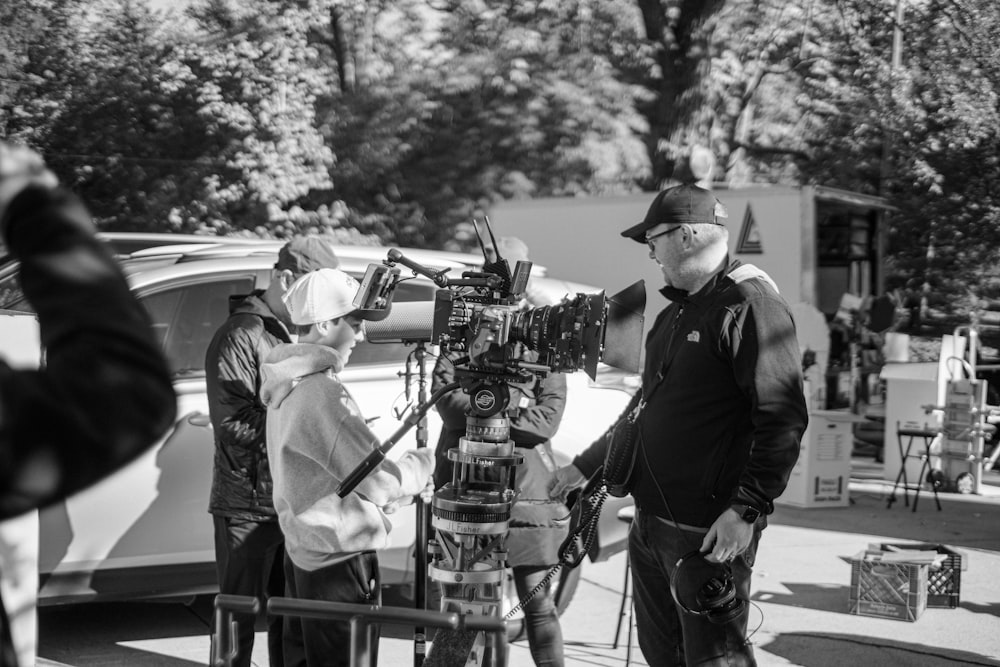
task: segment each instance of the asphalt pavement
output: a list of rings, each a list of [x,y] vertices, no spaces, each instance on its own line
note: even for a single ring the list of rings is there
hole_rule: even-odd
[[[932,667],[962,665],[1000,665],[1000,472],[986,472],[982,495],[940,494],[941,510],[937,510],[931,492],[922,490],[916,512],[900,501],[886,507],[892,484],[882,480],[881,466],[867,457],[853,459],[849,506],[811,510],[779,505],[764,532],[754,573],[750,626],[758,664],[763,667],[791,665],[818,667],[897,665]],[[209,648],[210,599],[200,598],[188,604],[125,603],[42,610],[40,622],[39,666],[131,666],[183,667],[206,664]],[[914,622],[850,614],[851,565],[845,560],[875,542],[941,544],[963,554],[958,607],[928,609]],[[628,613],[620,617],[625,568],[624,553],[599,564],[586,563],[575,599],[562,618],[567,667],[647,665],[638,648],[635,632],[628,633]],[[408,628],[387,628],[380,645],[380,665],[413,665],[413,642]],[[510,667],[529,667],[533,664],[525,641],[511,645]],[[254,664],[267,666],[264,636],[259,633]],[[612,645],[620,622],[618,647]]]

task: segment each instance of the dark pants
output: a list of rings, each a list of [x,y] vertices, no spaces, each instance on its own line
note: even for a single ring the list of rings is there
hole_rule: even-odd
[[[700,546],[705,533],[682,531],[688,538],[682,540],[677,528],[659,517],[637,510],[629,531],[628,553],[633,580],[633,595],[640,648],[650,667],[738,666],[749,667],[756,665],[751,645],[746,640],[748,603],[737,618],[723,625],[714,623],[704,616],[684,612],[674,601],[670,591],[670,580],[676,571],[676,563],[685,555]],[[750,582],[760,531],[756,530],[747,550],[732,561],[731,566],[737,597],[749,601]]]
[[[335,564],[313,571],[300,569],[285,555],[286,597],[356,604],[381,605],[380,571],[376,553],[371,551],[356,554]],[[350,661],[351,636],[350,621],[311,619],[286,615],[284,629],[285,664],[289,667],[352,667]],[[375,625],[370,627],[371,665],[377,665],[379,627]]]
[[[564,663],[562,633],[557,609],[551,591],[551,582],[535,595],[524,607],[524,621],[531,654],[536,667],[562,667]],[[545,567],[535,567],[517,566],[512,569],[518,598],[522,599],[540,583],[551,568]]]
[[[285,590],[283,566],[284,556],[284,539],[277,521],[262,522],[214,516],[216,564],[220,593],[258,597],[262,611],[266,608],[267,598],[284,596]],[[234,619],[238,621],[237,656],[232,663],[234,667],[250,667],[256,620],[253,616],[234,614]],[[280,618],[267,616],[267,622],[269,663],[271,667],[283,667],[282,640],[282,622]]]

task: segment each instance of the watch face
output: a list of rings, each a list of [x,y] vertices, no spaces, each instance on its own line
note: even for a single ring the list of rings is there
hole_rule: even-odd
[[[749,523],[754,523],[759,518],[760,514],[759,510],[755,508],[751,507],[746,507],[741,515],[743,520]]]

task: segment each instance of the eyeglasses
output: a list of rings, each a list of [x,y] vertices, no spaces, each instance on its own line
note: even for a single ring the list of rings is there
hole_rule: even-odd
[[[653,242],[657,238],[668,235],[673,232],[677,230],[682,228],[682,226],[679,226],[672,228],[650,236],[646,236],[645,240],[650,249],[651,252],[655,252],[656,248]]]

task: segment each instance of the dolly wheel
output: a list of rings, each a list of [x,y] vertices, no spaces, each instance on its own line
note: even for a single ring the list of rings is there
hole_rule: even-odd
[[[957,477],[955,481],[956,490],[962,494],[970,494],[973,492],[974,484],[974,479],[972,474],[968,472],[964,472]]]
[[[927,472],[926,481],[932,489],[942,490],[946,483],[946,477],[942,471],[937,469],[932,469]]]

